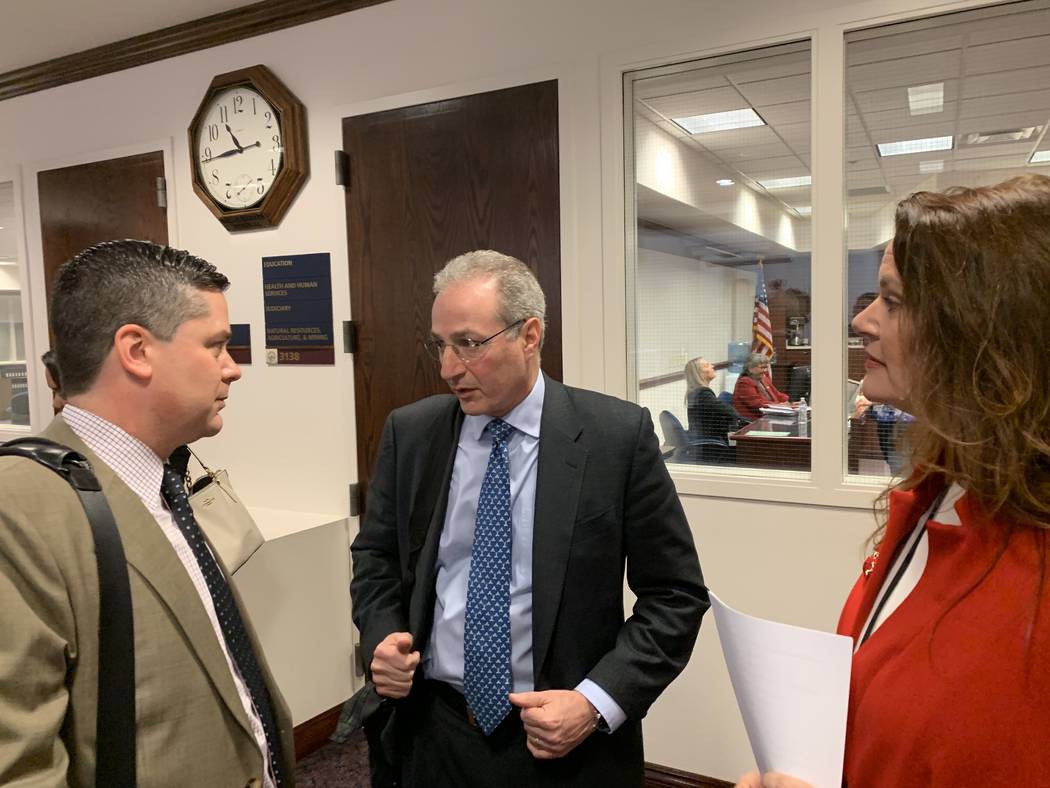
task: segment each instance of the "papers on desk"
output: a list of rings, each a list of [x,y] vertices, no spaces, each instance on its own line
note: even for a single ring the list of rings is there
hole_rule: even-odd
[[[851,638],[755,618],[730,608],[712,593],[711,600],[719,636],[736,697],[758,767],[763,772],[775,770],[804,780],[816,788],[839,788],[841,782],[853,642]]]
[[[747,436],[750,437],[765,437],[770,438],[787,437],[791,436],[791,431],[785,431],[755,430],[753,429],[748,431]]]
[[[792,416],[797,413],[796,409],[786,404],[770,404],[768,405],[762,406],[758,409],[763,415],[784,416]]]

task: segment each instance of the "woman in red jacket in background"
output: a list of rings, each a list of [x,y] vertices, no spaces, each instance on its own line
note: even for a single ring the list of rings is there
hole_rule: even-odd
[[[1050,575],[1047,564],[1047,534],[1050,524],[1050,355],[1046,351],[1047,311],[1050,300],[1050,177],[1028,174],[992,187],[950,189],[946,194],[918,193],[899,204],[894,239],[880,266],[879,298],[852,321],[866,343],[865,395],[915,414],[909,435],[914,473],[883,495],[889,507],[876,547],[843,610],[838,631],[855,639],[843,779],[848,787],[1034,786],[1050,784]],[[744,777],[741,787],[790,788],[804,783],[773,773]]]
[[[758,353],[750,353],[747,358],[743,373],[738,377],[733,394],[733,407],[744,419],[753,420],[761,418],[760,408],[770,404],[788,403],[789,398],[774,386],[770,372],[770,358]]]

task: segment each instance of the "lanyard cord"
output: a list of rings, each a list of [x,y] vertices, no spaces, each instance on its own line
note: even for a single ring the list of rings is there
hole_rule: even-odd
[[[881,595],[876,604],[860,641],[860,646],[871,636],[879,617],[889,598],[901,580],[912,560],[919,544],[926,529],[926,524],[931,517],[935,516],[938,512],[947,492],[947,487],[939,495],[913,532],[910,543],[900,565]]]

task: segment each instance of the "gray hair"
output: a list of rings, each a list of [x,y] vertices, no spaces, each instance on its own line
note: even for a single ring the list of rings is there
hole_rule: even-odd
[[[744,373],[751,377],[750,370],[752,366],[772,364],[772,359],[765,355],[764,354],[752,352],[747,357],[744,368]]]
[[[499,297],[497,316],[506,326],[533,317],[539,318],[541,325],[540,348],[546,336],[546,303],[544,294],[533,272],[517,258],[491,250],[476,250],[458,256],[449,261],[434,277],[433,291],[436,296],[452,285],[473,280],[491,278],[496,281]]]
[[[134,324],[142,326],[164,341],[170,340],[183,322],[207,314],[207,307],[197,293],[201,291],[224,292],[229,284],[228,279],[209,263],[186,252],[146,241],[124,240],[100,243],[81,252],[63,265],[57,273],[49,311],[57,367],[61,372],[61,387],[67,397],[85,392],[93,385],[113,345],[116,331],[123,325]]]

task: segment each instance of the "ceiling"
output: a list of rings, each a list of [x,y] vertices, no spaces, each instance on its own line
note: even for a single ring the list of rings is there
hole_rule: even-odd
[[[847,34],[846,52],[846,163],[847,209],[852,220],[879,213],[890,215],[897,200],[919,189],[942,189],[955,184],[992,183],[1022,171],[1050,172],[1050,163],[1039,167],[1027,164],[1032,152],[1050,148],[1050,3],[1041,0],[954,14]],[[726,177],[746,185],[764,198],[792,208],[811,205],[809,186],[766,191],[757,181],[811,175],[811,57],[808,42],[650,71],[633,82],[636,111],[700,155],[705,162],[702,178]],[[767,125],[691,135],[671,119],[752,107]],[[876,152],[876,143],[953,135],[953,150],[882,157]],[[924,114],[911,113],[908,87],[942,85],[943,105],[928,107]],[[967,144],[967,135],[1035,127],[1026,140]],[[661,215],[647,216],[639,210],[639,217],[662,221]]]
[[[247,5],[245,0],[121,0],[107,0],[103,3],[80,0],[0,0],[0,74],[48,60]]]

